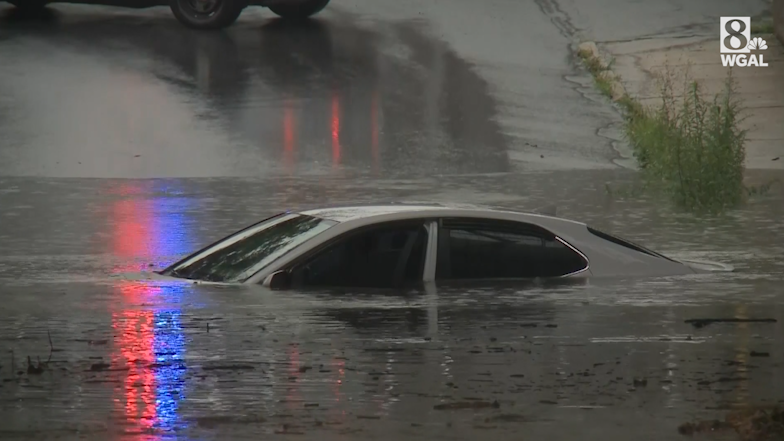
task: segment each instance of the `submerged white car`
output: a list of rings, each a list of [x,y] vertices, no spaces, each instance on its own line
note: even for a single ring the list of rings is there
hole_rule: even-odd
[[[173,264],[158,273],[164,276],[216,283],[262,284],[273,289],[348,287],[393,288],[429,281],[469,280],[492,280],[624,276],[661,276],[732,270],[721,263],[678,261],[575,221],[539,214],[460,205],[414,204],[386,204],[337,207],[280,213],[233,234]]]

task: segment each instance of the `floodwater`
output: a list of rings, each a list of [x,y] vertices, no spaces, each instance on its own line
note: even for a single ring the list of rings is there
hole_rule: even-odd
[[[545,32],[549,41],[492,73],[462,54],[472,52],[457,39],[428,33],[426,20],[391,20],[387,11],[358,16],[337,6],[309,26],[290,28],[251,13],[226,33],[202,34],[185,31],[163,9],[140,12],[64,7],[48,21],[22,22],[7,17],[0,25],[0,363],[0,439],[16,439],[246,439],[299,437],[309,439],[515,439],[676,440],[681,422],[722,417],[730,407],[781,402],[784,397],[782,381],[784,300],[784,207],[782,186],[723,216],[688,216],[649,196],[613,197],[635,180],[633,172],[615,166],[620,155],[600,132],[618,121],[613,109],[590,93],[590,82],[567,58],[568,20],[553,30],[534,5],[520,5],[530,32]],[[698,276],[491,287],[430,286],[411,292],[271,292],[259,287],[223,287],[139,281],[128,274],[154,270],[237,229],[280,210],[307,206],[394,200],[449,201],[490,204],[525,209],[557,204],[559,214],[622,235],[669,255],[730,263],[737,271]],[[756,323],[714,323],[699,328],[685,321],[708,318],[774,319]],[[752,184],[783,178],[773,172],[748,172]],[[476,24],[479,30],[518,25],[497,19]],[[512,81],[527,83],[516,95],[505,93]]]
[[[133,435],[141,439],[248,439],[290,432],[326,439],[398,439],[403,436],[452,439],[517,438],[520,432],[555,439],[673,439],[678,424],[696,417],[713,418],[732,406],[775,402],[782,399],[783,252],[781,216],[780,192],[720,219],[697,220],[643,200],[619,201],[605,195],[603,181],[621,185],[628,173],[548,171],[537,174],[443,178],[416,182],[327,178],[279,180],[71,180],[11,178],[0,179],[2,222],[0,272],[3,301],[0,407],[3,439],[83,436],[98,440]],[[640,241],[673,256],[715,260],[734,265],[738,272],[686,277],[489,288],[430,287],[420,292],[303,293],[134,281],[123,274],[159,268],[183,254],[274,211],[324,199],[339,202],[374,202],[381,194],[385,200],[404,199],[487,201],[514,207],[537,207],[553,199],[563,202],[561,215],[581,219]],[[779,320],[774,323],[716,323],[697,329],[684,320],[728,317]],[[434,406],[457,402],[499,406],[440,411]],[[26,374],[28,354],[34,362],[51,360],[43,374]]]

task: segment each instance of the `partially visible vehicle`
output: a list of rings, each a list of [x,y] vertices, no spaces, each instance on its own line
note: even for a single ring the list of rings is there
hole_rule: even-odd
[[[47,4],[62,3],[105,5],[139,9],[160,6],[169,6],[177,19],[183,24],[191,28],[204,30],[224,28],[234,23],[247,6],[260,6],[269,8],[272,12],[284,19],[296,20],[307,18],[319,12],[326,7],[330,0],[0,0],[5,1],[24,11],[34,12],[43,9]]]
[[[273,288],[341,288],[345,287],[394,288],[429,281],[545,279],[554,278],[661,276],[682,275],[729,269],[718,264],[678,261],[575,221],[539,214],[461,205],[417,204],[389,204],[339,207],[280,213],[218,241],[159,272],[160,276],[223,284],[229,283],[260,284]]]

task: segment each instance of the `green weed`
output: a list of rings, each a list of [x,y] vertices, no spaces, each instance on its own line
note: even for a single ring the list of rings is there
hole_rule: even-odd
[[[745,145],[747,132],[742,126],[744,109],[738,97],[735,81],[730,70],[722,91],[711,97],[706,97],[697,81],[692,80],[687,69],[684,75],[680,93],[676,92],[674,76],[667,70],[658,79],[661,101],[657,106],[647,107],[628,94],[616,98],[615,102],[622,110],[625,120],[624,133],[632,147],[636,161],[642,172],[642,183],[626,189],[613,188],[608,185],[604,190],[612,196],[636,196],[642,192],[663,194],[680,207],[689,211],[718,212],[738,205],[748,198],[768,193],[772,183],[759,186],[745,186],[744,181]],[[618,80],[604,63],[589,50],[577,52],[584,65],[593,76],[597,89],[612,99],[613,83]],[[760,25],[758,32],[768,29]]]
[[[595,85],[600,92],[608,98],[612,98],[612,84],[615,79],[611,74],[612,61],[606,65],[604,64],[600,58],[594,56],[590,51],[582,50],[577,52],[584,65],[593,77]]]
[[[726,81],[724,90],[708,100],[704,97],[698,82],[690,80],[686,73],[682,96],[674,92],[672,77],[668,75],[660,78],[661,104],[655,107],[645,108],[630,98],[625,104],[626,112],[625,134],[633,148],[635,157],[647,180],[664,190],[681,207],[698,211],[718,211],[740,204],[748,192],[743,182],[744,172],[746,130],[740,128],[743,109],[737,97],[735,82],[730,73]]]

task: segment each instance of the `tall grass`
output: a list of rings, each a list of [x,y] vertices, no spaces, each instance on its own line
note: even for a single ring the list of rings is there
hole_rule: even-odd
[[[689,210],[706,211],[718,211],[740,204],[747,193],[743,183],[745,155],[746,130],[741,129],[743,107],[737,98],[736,84],[730,72],[723,91],[709,99],[705,98],[698,82],[690,80],[686,73],[682,94],[676,93],[672,76],[668,72],[659,79],[661,99],[659,106],[645,107],[627,96],[619,101],[626,113],[625,135],[633,147],[635,157],[648,183],[666,191],[676,204]]]

